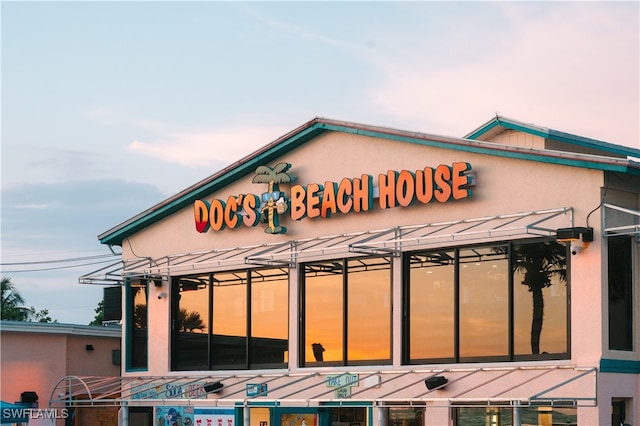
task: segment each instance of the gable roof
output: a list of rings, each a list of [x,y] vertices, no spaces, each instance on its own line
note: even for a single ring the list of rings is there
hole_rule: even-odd
[[[550,130],[496,117],[463,139],[361,124],[317,117],[216,173],[99,235],[98,239],[102,244],[113,245],[121,245],[126,238],[188,206],[195,200],[202,198],[254,172],[258,166],[270,163],[321,134],[330,131],[361,135],[460,151],[586,168],[640,175],[640,163],[618,158],[516,147],[475,140],[471,138],[481,136],[497,126],[513,126],[524,132],[539,134]],[[572,140],[597,142],[600,150],[607,146],[613,152],[623,150],[626,154],[640,157],[640,150],[609,144],[559,132],[557,136],[563,135]]]
[[[567,133],[528,123],[501,116],[497,115],[481,126],[464,137],[466,139],[485,140],[505,130],[514,130],[541,137],[545,139],[551,139],[581,148],[597,150],[601,152],[621,156],[640,157],[640,149],[633,148],[614,144]]]

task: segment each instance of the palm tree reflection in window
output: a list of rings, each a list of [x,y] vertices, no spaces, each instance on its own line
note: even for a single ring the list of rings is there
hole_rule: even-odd
[[[133,324],[134,328],[139,329],[147,329],[148,320],[147,309],[147,294],[146,287],[142,286],[132,286],[133,312],[132,311],[133,319]]]
[[[513,245],[513,273],[518,272],[525,274],[521,283],[528,287],[528,291],[532,293],[532,309],[533,307],[531,330],[531,348],[532,354],[540,354],[540,340],[543,327],[544,311],[544,304],[543,289],[552,286],[552,277],[556,276],[565,284],[567,280],[566,269],[566,246],[553,241],[542,243]]]
[[[147,304],[136,304],[134,308],[134,324],[135,328],[140,329],[147,329]]]
[[[195,311],[189,312],[184,308],[180,308],[177,319],[179,331],[184,332],[194,332],[194,330],[198,330],[201,332],[205,329],[204,323],[200,315],[200,313]]]

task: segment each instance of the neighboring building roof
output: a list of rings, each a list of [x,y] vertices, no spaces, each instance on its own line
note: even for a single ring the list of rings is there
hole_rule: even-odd
[[[549,163],[636,175],[640,175],[640,163],[630,160],[605,156],[582,154],[548,150],[517,147],[471,139],[471,137],[481,137],[491,130],[497,130],[497,126],[513,128],[525,132],[543,136],[553,134],[553,139],[567,142],[585,144],[596,144],[599,149],[613,154],[640,157],[640,149],[627,148],[563,133],[502,118],[496,117],[469,135],[467,139],[454,138],[335,120],[324,118],[315,118],[240,160],[160,203],[99,235],[98,238],[102,244],[113,245],[121,245],[124,239],[188,206],[194,201],[230,184],[254,172],[257,167],[271,162],[325,132],[330,131],[361,135],[460,151]]]
[[[594,150],[604,153],[602,155],[612,154],[617,156],[632,157],[640,158],[640,149],[623,146],[579,136],[516,120],[497,115],[475,130],[465,136],[464,139],[486,140],[499,133],[505,130],[514,130],[569,144],[579,148]]]
[[[72,335],[79,336],[104,337],[121,337],[121,327],[108,326],[110,327],[93,326],[70,324],[11,321],[4,320],[0,322],[0,331],[4,332],[16,333],[49,334]]]

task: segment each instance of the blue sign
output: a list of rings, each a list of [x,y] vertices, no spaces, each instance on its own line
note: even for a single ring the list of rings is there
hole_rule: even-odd
[[[268,391],[267,384],[262,383],[264,384],[247,384],[246,387],[246,396],[248,397],[263,396],[267,396]]]

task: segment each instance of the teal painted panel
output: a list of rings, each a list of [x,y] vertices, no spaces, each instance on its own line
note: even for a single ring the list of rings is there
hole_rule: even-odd
[[[632,360],[601,359],[600,364],[600,372],[609,373],[621,373],[640,374],[640,361]]]

